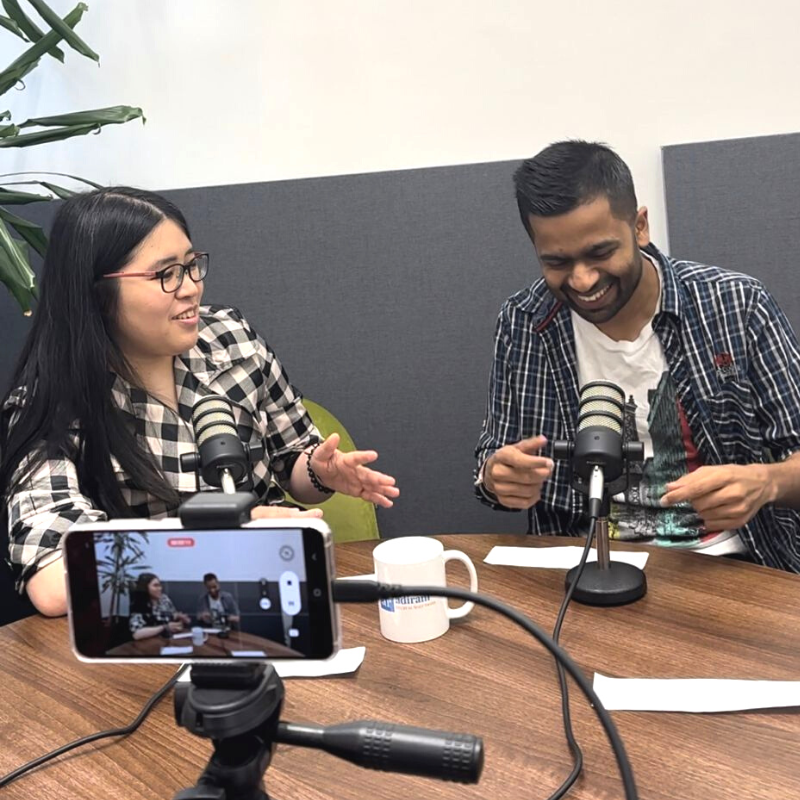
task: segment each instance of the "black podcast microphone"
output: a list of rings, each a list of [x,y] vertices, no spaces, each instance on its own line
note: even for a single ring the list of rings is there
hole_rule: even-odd
[[[590,517],[599,517],[605,486],[620,478],[625,468],[625,455],[623,443],[624,393],[617,385],[605,381],[595,381],[587,384],[581,389],[577,429],[572,455],[573,471],[588,487],[588,510]]]
[[[588,496],[588,513],[590,520],[589,539],[596,531],[597,561],[580,565],[567,572],[566,584],[568,589],[575,583],[573,597],[580,602],[595,605],[619,605],[637,600],[646,593],[646,581],[642,570],[632,565],[610,560],[608,515],[611,495],[627,490],[630,485],[630,462],[644,461],[644,445],[638,441],[624,441],[624,394],[618,386],[605,380],[587,383],[581,390],[575,441],[555,441],[553,447],[553,457],[571,461],[573,488]]]
[[[483,766],[484,753],[482,740],[477,736],[371,721],[357,721],[324,727],[319,725],[299,724],[280,722],[277,727],[276,742],[319,749],[363,767],[466,783],[478,783]]]
[[[180,460],[181,470],[195,473],[197,477],[197,493],[180,505],[179,515],[184,526],[204,528],[238,526],[250,519],[250,512],[259,500],[253,492],[253,480],[250,465],[263,457],[263,447],[251,447],[240,440],[230,400],[223,396],[212,395],[199,399],[192,411],[192,419],[198,452],[182,454]],[[209,486],[221,487],[222,493],[200,492],[200,474]]]
[[[251,454],[249,448],[240,439],[230,401],[225,396],[212,395],[201,398],[192,409],[192,421],[198,450],[198,454],[184,454],[181,458],[181,467],[186,471],[199,470],[205,482],[211,486],[222,488],[224,493],[231,494],[237,491],[237,487],[249,488]]]

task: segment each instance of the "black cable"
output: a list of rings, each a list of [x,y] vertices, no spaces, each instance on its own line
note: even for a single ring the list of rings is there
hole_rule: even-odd
[[[583,766],[583,754],[572,729],[568,687],[563,667],[560,661],[556,660],[556,666],[561,694],[562,706],[562,714],[566,739],[573,755],[574,764],[573,769],[559,788],[550,796],[547,800],[559,800],[566,795],[581,774]],[[553,633],[553,641],[558,645],[562,625],[567,609],[583,571],[594,539],[597,517],[591,517],[586,544],[582,553],[575,575],[566,592],[559,610]]]
[[[137,717],[129,725],[92,734],[62,746],[21,766],[10,773],[0,778],[0,788],[4,787],[31,770],[50,760],[81,746],[88,744],[103,738],[128,735],[135,732],[156,705],[176,683],[187,667],[184,667],[169,679],[147,702]]]
[[[380,599],[401,597],[409,594],[438,596],[471,601],[504,615],[519,625],[537,639],[556,659],[562,694],[562,707],[566,737],[575,758],[575,766],[564,784],[549,799],[558,800],[572,787],[582,768],[582,753],[572,733],[568,694],[564,666],[590,702],[604,729],[616,757],[625,791],[626,800],[638,800],[633,774],[621,739],[612,720],[578,667],[558,644],[558,639],[568,605],[586,562],[594,536],[595,522],[593,518],[576,575],[565,594],[551,639],[523,614],[493,598],[454,588],[393,586],[366,581],[334,581],[334,594],[336,602],[373,602]],[[155,706],[174,686],[186,666],[168,680],[148,701],[139,714],[129,725],[92,734],[62,746],[21,766],[0,779],[0,789],[44,763],[81,746],[106,738],[129,735],[137,730]]]
[[[528,632],[548,650],[563,666],[584,694],[598,717],[605,732],[615,756],[624,788],[626,800],[639,800],[632,769],[624,745],[613,721],[580,669],[567,653],[530,619],[515,609],[491,597],[452,587],[432,586],[414,586],[379,584],[373,581],[347,580],[333,581],[334,601],[340,603],[370,603],[383,599],[425,595],[449,598],[472,602],[498,612],[510,619]]]

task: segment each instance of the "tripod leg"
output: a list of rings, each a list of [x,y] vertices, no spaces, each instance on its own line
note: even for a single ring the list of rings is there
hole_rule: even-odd
[[[263,775],[271,760],[273,745],[264,742],[257,736],[250,734],[214,742],[214,752],[196,786],[182,791],[175,795],[174,800],[270,800],[263,783]]]

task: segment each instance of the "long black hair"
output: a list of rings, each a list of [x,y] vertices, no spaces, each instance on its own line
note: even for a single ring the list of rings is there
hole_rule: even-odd
[[[97,280],[104,274],[121,270],[131,259],[142,241],[164,220],[173,220],[191,239],[184,215],[170,202],[157,194],[127,187],[111,187],[73,196],[62,204],[55,218],[42,270],[41,292],[31,329],[17,363],[9,389],[0,410],[11,394],[22,396],[22,405],[14,414],[0,413],[0,498],[8,499],[46,458],[66,457],[75,463],[81,492],[99,509],[114,517],[132,515],[116,481],[111,460],[113,454],[134,484],[170,505],[178,505],[178,494],[159,471],[149,451],[137,443],[134,430],[112,402],[111,389],[115,374],[135,385],[136,377],[114,337],[119,295],[117,281]],[[22,461],[30,455],[30,462],[15,476]]]
[[[152,599],[149,592],[149,584],[159,577],[154,573],[147,572],[139,574],[131,590],[130,611],[130,615],[138,613],[147,618],[153,619],[152,603]]]

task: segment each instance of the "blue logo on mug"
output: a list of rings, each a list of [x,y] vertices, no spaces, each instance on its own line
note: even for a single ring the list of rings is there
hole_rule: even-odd
[[[431,600],[430,594],[420,596],[405,596],[397,598],[388,598],[380,600],[380,607],[389,612],[395,612],[395,605],[407,607],[412,607],[429,604]]]

